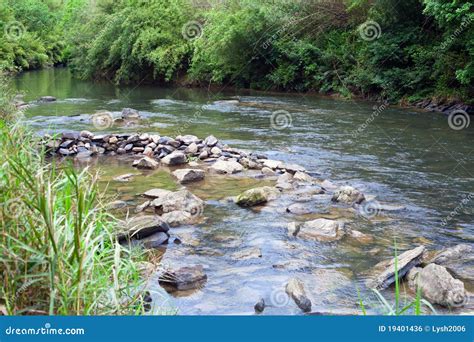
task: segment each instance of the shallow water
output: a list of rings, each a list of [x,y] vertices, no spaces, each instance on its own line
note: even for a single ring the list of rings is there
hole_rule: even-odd
[[[169,306],[182,314],[252,314],[254,304],[262,297],[269,306],[264,314],[300,314],[299,310],[284,294],[284,287],[290,276],[298,276],[303,280],[313,304],[313,311],[338,313],[359,312],[357,288],[366,302],[370,303],[374,299],[364,287],[368,269],[379,261],[392,257],[395,237],[400,251],[424,243],[432,250],[461,243],[474,243],[473,203],[462,204],[462,200],[474,192],[474,125],[459,131],[450,129],[446,116],[407,109],[393,108],[375,111],[376,103],[334,100],[302,94],[284,95],[267,95],[245,92],[210,92],[206,90],[163,88],[143,85],[119,88],[108,82],[95,83],[74,80],[66,68],[25,73],[15,79],[14,85],[32,105],[25,112],[26,121],[40,132],[84,129],[100,131],[91,124],[90,116],[99,110],[108,110],[118,114],[124,106],[139,109],[144,119],[135,125],[111,127],[104,131],[156,132],[162,135],[194,134],[202,138],[212,134],[234,147],[263,152],[271,158],[301,164],[319,179],[329,179],[337,184],[349,184],[376,198],[381,203],[406,206],[406,210],[365,219],[357,211],[333,205],[324,195],[314,204],[317,212],[305,218],[327,217],[344,219],[351,228],[374,235],[374,243],[362,244],[346,239],[332,243],[314,242],[291,239],[286,236],[286,224],[291,221],[305,219],[285,212],[285,207],[299,199],[287,198],[254,210],[240,208],[226,199],[248,188],[269,183],[253,176],[208,177],[206,181],[187,186],[191,191],[206,201],[205,221],[197,225],[172,229],[172,235],[181,237],[182,245],[169,243],[161,261],[172,266],[203,264],[209,280],[201,290],[169,296],[160,288],[155,278],[150,281],[158,302],[166,299],[157,312]],[[141,172],[131,168],[131,160],[104,157],[96,159],[92,166],[102,173],[101,183],[113,197],[124,199],[133,207],[145,200],[138,195],[151,188],[164,188],[172,190],[179,188],[166,168],[150,172]],[[253,246],[261,247],[262,258],[242,261],[234,260],[231,253]],[[292,126],[277,130],[271,123],[272,113],[279,110],[288,111]],[[138,173],[131,182],[124,183],[114,182],[112,177],[126,173]],[[59,98],[55,103],[38,104],[33,101],[46,94]],[[214,102],[240,95],[240,104]],[[443,221],[454,209],[459,213],[443,225]],[[360,134],[352,134],[363,124],[367,124]],[[376,303],[369,308],[377,311]]]

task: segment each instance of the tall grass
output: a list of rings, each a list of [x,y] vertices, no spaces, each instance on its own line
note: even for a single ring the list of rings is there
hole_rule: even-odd
[[[115,240],[113,233],[116,220],[107,214],[102,203],[102,196],[97,187],[97,179],[86,170],[79,173],[71,167],[58,167],[47,163],[38,149],[38,139],[20,125],[13,122],[0,120],[0,203],[0,277],[0,308],[8,314],[30,314],[34,313],[68,315],[131,314],[142,312],[143,308],[142,297],[138,290],[143,284],[137,262],[141,260],[140,252],[122,247]]]

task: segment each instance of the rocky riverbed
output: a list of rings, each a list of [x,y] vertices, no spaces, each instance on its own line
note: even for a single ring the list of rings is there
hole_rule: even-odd
[[[365,220],[394,219],[407,211],[403,204],[378,202],[376,194],[363,193],[348,180],[346,184],[336,184],[327,179],[321,179],[314,170],[307,170],[305,166],[272,159],[261,153],[233,148],[211,135],[204,137],[185,135],[171,137],[145,133],[94,134],[88,131],[80,131],[45,136],[43,146],[49,155],[71,158],[81,164],[93,163],[96,158],[121,158],[124,173],[113,177],[112,182],[126,184],[140,175],[136,172],[155,172],[165,170],[175,182],[175,189],[151,188],[136,195],[133,206],[125,199],[117,199],[109,204],[110,211],[122,213],[124,223],[117,232],[118,241],[161,251],[162,261],[170,253],[172,262],[152,263],[148,264],[151,290],[161,288],[176,298],[199,297],[199,292],[207,286],[225,293],[226,279],[225,269],[211,270],[205,259],[221,258],[228,260],[230,273],[235,262],[248,267],[280,269],[290,271],[276,279],[269,277],[269,282],[276,284],[271,291],[253,291],[248,300],[255,303],[248,308],[260,313],[286,306],[297,308],[302,313],[323,312],[324,303],[336,292],[328,289],[345,287],[357,295],[357,288],[351,287],[349,279],[356,276],[350,268],[340,272],[344,267],[338,263],[327,262],[324,268],[311,263],[309,255],[314,248],[338,248],[374,246],[370,249],[363,247],[375,258],[379,252],[376,246],[380,239],[393,239],[389,232],[381,233],[357,230]],[[468,244],[461,244],[441,250],[420,240],[415,246],[403,245],[399,247],[397,261],[385,258],[362,271],[366,289],[390,289],[395,281],[395,263],[399,274],[406,281],[408,294],[413,295],[419,287],[425,298],[435,306],[457,312],[470,311],[469,300],[474,278],[474,248]],[[242,236],[254,227],[245,225],[247,213],[267,213],[266,218],[273,217],[274,222],[267,223],[285,227],[283,231],[274,229],[279,248],[292,250],[292,254],[282,255],[277,261],[265,252],[267,241],[257,240],[242,243]],[[221,204],[235,208],[239,214],[236,218],[246,228],[240,234],[211,234],[212,246],[225,247],[224,250],[203,245],[194,236],[197,230],[211,229],[207,214]],[[194,191],[213,179],[231,183],[237,180],[248,180],[254,185],[233,195],[222,198],[217,202],[200,198]],[[345,310],[340,308],[332,313],[354,314],[359,313],[355,296],[348,296]],[[183,264],[178,260],[183,253],[197,254],[193,264]],[[323,287],[324,301],[319,298],[318,286]],[[135,116],[133,110],[128,109],[127,117]],[[245,280],[245,270],[238,268]],[[160,298],[155,296],[155,301],[159,306]],[[377,313],[377,306],[372,306],[371,310]]]

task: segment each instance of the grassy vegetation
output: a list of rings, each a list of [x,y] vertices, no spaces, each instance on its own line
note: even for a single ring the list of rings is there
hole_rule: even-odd
[[[8,99],[2,91],[2,118],[0,122],[0,154],[2,158],[0,172],[0,243],[2,251],[0,255],[0,308],[8,314],[24,314],[33,313],[69,315],[126,314],[140,313],[143,309],[142,297],[139,291],[143,283],[138,266],[142,258],[141,252],[124,248],[116,242],[113,233],[117,220],[107,214],[102,203],[104,199],[97,187],[97,179],[86,170],[79,173],[71,167],[59,167],[47,162],[39,148],[39,139],[20,124],[15,122]]]

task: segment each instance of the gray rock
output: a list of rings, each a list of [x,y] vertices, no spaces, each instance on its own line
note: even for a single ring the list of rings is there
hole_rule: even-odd
[[[43,102],[55,102],[57,100],[56,97],[50,96],[42,96],[41,98],[40,96],[40,101]]]
[[[294,182],[295,181],[306,183],[310,183],[314,181],[313,177],[304,172],[297,171],[294,175],[293,178]]]
[[[210,151],[212,155],[219,156],[222,154],[222,151],[219,147],[215,146],[216,147],[212,147]]]
[[[216,138],[212,135],[208,136],[204,141],[204,144],[208,146],[208,147],[212,147],[216,145],[218,142],[217,138]]]
[[[123,222],[123,230],[118,232],[118,239],[121,240],[129,238],[141,239],[151,235],[158,232],[167,232],[169,229],[169,225],[163,219],[158,216],[154,215],[148,215],[144,216],[137,216],[127,220]]]
[[[197,137],[193,135],[182,135],[184,136],[180,136],[176,137],[176,140],[181,142],[186,145],[190,145],[191,143],[195,143],[197,144],[201,142],[201,140]]]
[[[173,175],[177,178],[180,183],[186,183],[198,181],[203,180],[205,176],[205,172],[203,170],[197,169],[181,169],[173,172]]]
[[[183,190],[172,192],[164,196],[162,196],[154,200],[151,204],[155,209],[164,213],[168,213],[174,211],[185,211],[189,213],[194,216],[199,216],[202,214],[204,206],[204,202],[199,198],[190,192],[186,189]]]
[[[67,156],[75,154],[75,152],[68,149],[62,148],[60,148],[58,152],[58,153],[62,155]]]
[[[207,275],[204,273],[202,264],[195,266],[190,266],[172,270],[167,270],[160,276],[159,280],[160,284],[170,287],[175,290],[189,290],[199,288],[205,283],[207,279]]]
[[[123,108],[122,111],[122,118],[125,119],[135,119],[140,117],[139,111],[131,108]]]
[[[270,169],[283,168],[284,164],[283,162],[275,160],[266,159],[262,161],[263,165],[264,166],[270,168]]]
[[[265,302],[263,298],[262,298],[254,305],[254,309],[256,313],[262,313],[264,311],[265,307]]]
[[[163,158],[162,157],[161,162],[167,165],[171,166],[176,165],[183,164],[187,162],[185,154],[179,151],[176,151],[169,154]]]
[[[219,160],[213,164],[210,168],[212,170],[218,173],[223,174],[232,174],[240,172],[243,170],[243,166],[239,163],[235,161],[231,161]]]
[[[155,169],[159,167],[159,163],[155,160],[149,157],[144,157],[139,160],[138,161],[135,166],[139,169]]]
[[[365,244],[373,242],[374,239],[373,236],[363,233],[359,231],[350,229],[350,230],[347,231],[347,234],[352,238],[356,240],[361,243]]]
[[[460,244],[443,250],[433,258],[430,262],[443,266],[453,275],[457,278],[460,278],[474,283],[474,246],[466,244]]]
[[[313,204],[295,203],[294,203],[289,206],[286,209],[287,212],[298,215],[304,215],[312,213],[314,213],[316,210]]]
[[[300,224],[296,224],[296,228],[288,226],[288,229],[296,229],[296,235],[294,232],[293,235],[305,239],[310,239],[320,241],[335,241],[341,239],[344,235],[344,223],[339,221],[332,220],[321,218],[305,222]]]
[[[409,286],[415,291],[419,288],[423,297],[433,304],[437,304],[448,307],[458,307],[466,304],[467,296],[463,282],[452,277],[446,269],[445,267],[435,264],[430,264],[423,268],[415,268],[411,269],[407,276],[409,282]]]
[[[261,249],[257,247],[252,247],[233,253],[231,256],[232,259],[240,260],[244,260],[255,259],[262,257]]]
[[[197,144],[193,142],[194,143],[191,143],[187,148],[186,146],[185,153],[190,154],[194,154],[198,152],[198,148]]]
[[[293,175],[290,173],[286,172],[284,173],[278,177],[276,185],[277,188],[283,190],[288,190],[293,188]]]
[[[78,153],[77,154],[75,157],[76,159],[81,160],[85,160],[91,157],[93,153],[90,151],[82,151]]]
[[[161,189],[155,188],[157,189],[152,189],[145,192],[144,195],[145,197],[154,198],[152,199],[163,197],[171,193],[171,191],[163,189]]]
[[[425,246],[418,246],[418,247],[404,252],[397,257],[398,263],[397,261],[398,275],[399,279],[403,278],[412,268],[418,266],[422,261],[425,250]],[[369,283],[369,287],[377,289],[384,289],[388,287],[395,282],[395,257],[393,259],[379,263],[374,268],[375,272],[376,270],[381,269],[384,271],[378,273]]]
[[[266,175],[267,176],[273,176],[277,173],[271,169],[267,167],[263,167],[261,170],[262,174]]]
[[[241,206],[248,207],[253,206],[265,203],[278,197],[280,193],[278,189],[267,186],[255,188],[245,191],[236,197],[235,203]]]
[[[209,154],[208,151],[205,150],[203,151],[199,154],[199,159],[204,159],[208,158]]]
[[[145,201],[145,202],[141,204],[136,207],[135,212],[138,213],[145,211],[150,205],[151,202],[149,201]]]
[[[80,135],[80,137],[92,140],[94,136],[95,135],[91,132],[86,130],[82,130],[84,131],[81,131],[79,135]]]
[[[305,168],[301,166],[296,164],[292,164],[284,163],[282,167],[280,167],[284,169],[288,172],[294,174],[297,172],[306,172],[306,170]]]
[[[360,204],[363,200],[364,202],[365,198],[363,194],[358,190],[350,186],[342,186],[335,192],[332,198],[332,201],[336,202],[340,202],[348,204],[352,204],[355,203]]]
[[[193,222],[194,218],[189,212],[181,210],[177,210],[165,213],[161,216],[163,220],[164,220],[172,227],[180,226],[181,225],[185,224],[189,224]]]
[[[159,247],[167,243],[169,239],[169,235],[167,233],[163,232],[159,232],[145,238],[141,240],[140,241],[145,248],[151,249]]]
[[[287,294],[293,299],[298,307],[304,312],[310,312],[312,304],[310,300],[307,296],[304,287],[303,282],[298,278],[291,278],[287,284],[285,289]]]

